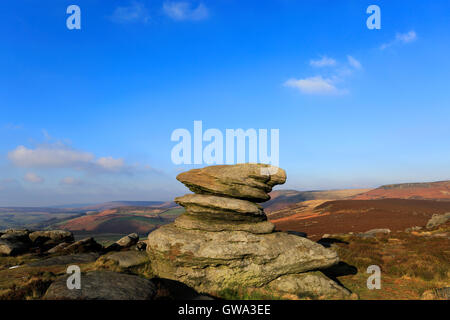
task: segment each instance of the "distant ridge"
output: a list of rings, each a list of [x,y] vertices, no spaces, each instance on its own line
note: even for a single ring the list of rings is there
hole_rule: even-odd
[[[294,206],[302,202],[313,200],[337,200],[350,198],[356,195],[367,192],[372,189],[339,189],[337,190],[323,190],[307,191],[285,190],[280,190],[274,191],[270,193],[271,198],[272,199],[262,204],[266,212],[266,213],[270,214],[271,212],[276,211]]]
[[[450,180],[446,180],[446,181],[411,183],[393,184],[381,186],[380,187],[352,197],[353,200],[365,200],[388,199],[406,199],[450,201]]]
[[[117,208],[122,207],[168,207],[176,205],[171,201],[166,202],[162,201],[110,201],[112,202],[108,202],[97,204],[91,205],[84,207],[80,209],[87,210],[100,210],[100,211]]]

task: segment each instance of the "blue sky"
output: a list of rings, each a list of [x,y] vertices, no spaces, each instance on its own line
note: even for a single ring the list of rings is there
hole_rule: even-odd
[[[0,206],[23,206],[97,202],[112,200],[169,200],[187,190],[175,179],[176,174],[192,166],[172,164],[171,151],[176,143],[170,140],[171,133],[179,127],[193,131],[193,120],[202,120],[204,129],[280,129],[280,166],[287,170],[288,180],[284,187],[302,190],[369,187],[392,183],[450,179],[450,29],[448,1],[298,1],[291,0],[251,1],[220,0],[214,1],[95,1],[18,1],[0,2]],[[81,7],[81,30],[68,30],[66,9],[71,3]],[[371,3],[381,7],[381,30],[368,30],[366,9]]]

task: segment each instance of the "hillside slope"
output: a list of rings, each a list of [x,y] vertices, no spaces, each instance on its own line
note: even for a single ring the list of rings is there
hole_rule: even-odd
[[[118,208],[105,210],[99,213],[94,213],[66,221],[58,226],[59,228],[76,232],[77,231],[96,233],[114,233],[125,234],[135,232],[143,234],[151,231],[161,225],[172,222],[184,209],[178,207],[166,209],[160,209],[152,207],[120,207]]]
[[[270,192],[271,200],[261,204],[269,217],[274,212],[280,212],[281,210],[293,212],[298,209],[302,210],[305,205],[309,207],[312,204],[307,201],[316,200],[322,200],[322,202],[329,200],[335,200],[346,199],[368,191],[371,189],[344,189],[340,190],[310,191],[282,190]],[[321,203],[313,202],[313,204],[317,205]]]
[[[377,228],[388,228],[392,231],[402,230],[416,226],[424,226],[433,214],[442,214],[450,211],[450,201],[419,200],[401,199],[385,199],[381,200],[345,200],[329,201],[322,204],[309,211],[308,214],[302,213],[270,220],[275,224],[278,230],[304,232],[308,234],[308,238],[315,239],[319,239],[324,234],[329,234],[355,232],[363,232]]]
[[[416,183],[392,184],[383,186],[355,196],[351,199],[358,200],[385,199],[391,198],[406,199],[438,200],[450,201],[450,181],[438,181],[440,182]]]

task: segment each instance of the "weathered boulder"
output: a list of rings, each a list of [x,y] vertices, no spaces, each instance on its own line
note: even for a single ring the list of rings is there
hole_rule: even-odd
[[[286,179],[286,173],[281,169],[267,165],[257,164],[238,164],[206,167],[202,169],[196,169],[180,174],[177,178],[195,193],[176,198],[175,201],[186,209],[185,213],[178,217],[173,224],[165,225],[150,233],[148,237],[147,252],[151,261],[152,272],[158,277],[179,281],[203,293],[216,294],[225,289],[266,289],[276,278],[291,276],[295,284],[293,288],[279,291],[286,293],[292,292],[299,295],[310,292],[323,295],[330,293],[346,295],[347,291],[333,287],[336,283],[322,275],[311,274],[306,279],[303,273],[327,268],[336,264],[339,260],[336,252],[307,239],[305,234],[292,234],[274,231],[274,225],[268,221],[262,207],[256,202],[263,202],[270,198],[268,194],[274,185],[284,183]],[[285,278],[281,278],[277,283],[283,288],[287,286]]]
[[[116,263],[119,267],[124,268],[128,268],[137,266],[149,263],[149,259],[148,255],[144,252],[133,250],[123,251],[109,253],[103,256],[98,259],[100,263],[106,263],[109,261]]]
[[[22,254],[28,251],[31,246],[31,242],[28,237],[29,230],[23,230],[10,229],[6,230],[3,230],[0,239],[0,254],[9,256]]]
[[[46,252],[50,254],[64,252],[66,248],[72,244],[72,243],[63,242],[53,247]]]
[[[231,222],[216,220],[205,220],[185,214],[183,214],[174,221],[175,226],[181,229],[195,230],[199,230],[215,232],[226,231],[244,231],[256,234],[265,234],[273,232],[275,227],[271,222],[267,221],[256,222],[252,223],[248,222]]]
[[[103,249],[102,245],[99,244],[91,237],[83,239],[82,239],[71,244],[63,249],[64,252],[71,253],[97,252],[102,251]]]
[[[426,225],[426,226],[427,229],[431,229],[443,224],[450,220],[450,212],[444,214],[438,215],[440,214],[434,214],[428,221]]]
[[[134,245],[139,241],[139,237],[137,233],[132,233],[118,240],[116,243],[120,245],[121,247],[126,248],[130,247],[130,246]]]
[[[106,248],[106,252],[114,251],[118,251],[129,248],[130,247],[136,244],[139,240],[139,235],[136,233],[132,233],[120,239]]]
[[[211,166],[199,169],[193,169],[178,175],[177,179],[188,187],[192,192],[200,194],[207,194],[223,196],[227,196],[233,198],[248,200],[256,202],[262,202],[270,199],[269,193],[276,184],[283,184],[286,180],[286,174],[284,170],[267,164],[247,164]]]
[[[29,266],[36,267],[40,267],[58,265],[66,265],[79,264],[88,263],[96,261],[100,254],[95,252],[91,252],[89,253],[83,253],[63,255],[59,256],[55,256],[40,260],[36,261],[30,263]]]
[[[175,198],[175,202],[186,208],[186,214],[200,217],[204,219],[228,220],[233,221],[249,221],[258,222],[268,220],[261,206],[246,200],[235,199],[210,195],[189,194]]]
[[[152,269],[158,276],[183,282],[202,292],[209,292],[229,288],[238,288],[244,286],[262,286],[279,277],[286,274],[297,273],[328,267],[338,262],[338,258],[335,252],[307,239],[281,232],[259,235],[241,231],[233,231],[211,232],[195,230],[183,230],[171,225],[165,225],[149,234],[147,251],[152,262]]]
[[[296,295],[301,298],[307,297],[311,298],[334,299],[344,299],[350,297],[351,292],[334,281],[326,277],[321,272],[315,271],[317,272],[309,272],[305,273],[284,275],[274,280],[267,285],[267,288],[273,290],[283,293],[287,293]]]
[[[24,253],[29,250],[30,246],[30,242],[14,241],[4,239],[0,239],[0,255],[4,255],[9,256],[18,255]]]
[[[61,230],[51,230],[47,231],[36,231],[29,234],[29,237],[33,244],[38,245],[45,243],[50,243],[50,242],[55,245],[56,245],[63,242],[73,242],[74,238],[72,232]]]
[[[0,237],[1,240],[6,240],[12,242],[30,242],[28,235],[29,235],[30,231],[26,229],[21,230],[13,229],[7,229],[9,230],[4,230],[2,235]]]
[[[147,243],[146,241],[138,241],[136,244],[136,250],[139,251],[146,251]]]
[[[69,275],[61,277],[51,284],[44,296],[44,299],[51,300],[139,300],[151,300],[156,294],[156,287],[151,280],[145,279],[138,276],[106,271],[93,271],[81,275],[81,289],[67,289],[67,279]]]

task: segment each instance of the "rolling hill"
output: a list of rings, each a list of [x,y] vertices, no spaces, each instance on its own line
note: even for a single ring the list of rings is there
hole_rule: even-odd
[[[145,234],[153,230],[159,226],[165,224],[172,222],[183,210],[182,208],[170,206],[169,208],[161,207],[138,207],[133,206],[129,207],[121,207],[104,210],[100,212],[93,212],[77,218],[66,221],[58,225],[59,228],[75,232],[104,233],[126,234],[134,232]]]
[[[411,227],[418,226],[423,227],[433,214],[442,214],[450,211],[450,201],[421,200],[401,199],[384,199],[380,200],[347,200],[327,201],[307,212],[292,215],[271,220],[276,226],[277,230],[288,231],[296,231],[308,233],[308,238],[315,239],[319,239],[324,234],[359,232],[363,232],[377,228],[388,228],[392,231],[403,230]]]
[[[270,193],[271,198],[272,199],[262,204],[265,211],[268,216],[275,212],[280,213],[283,209],[287,215],[289,211],[300,209],[301,211],[305,205],[309,206],[313,204],[317,205],[321,203],[315,202],[308,203],[308,201],[315,200],[321,200],[321,202],[332,200],[346,199],[368,191],[371,189],[343,189],[341,190],[309,191],[283,190],[278,190]]]
[[[399,199],[412,199],[433,200],[450,201],[450,181],[437,181],[439,182],[417,183],[394,184],[382,186],[380,187],[355,196],[351,199],[358,200],[388,199],[396,198]]]

